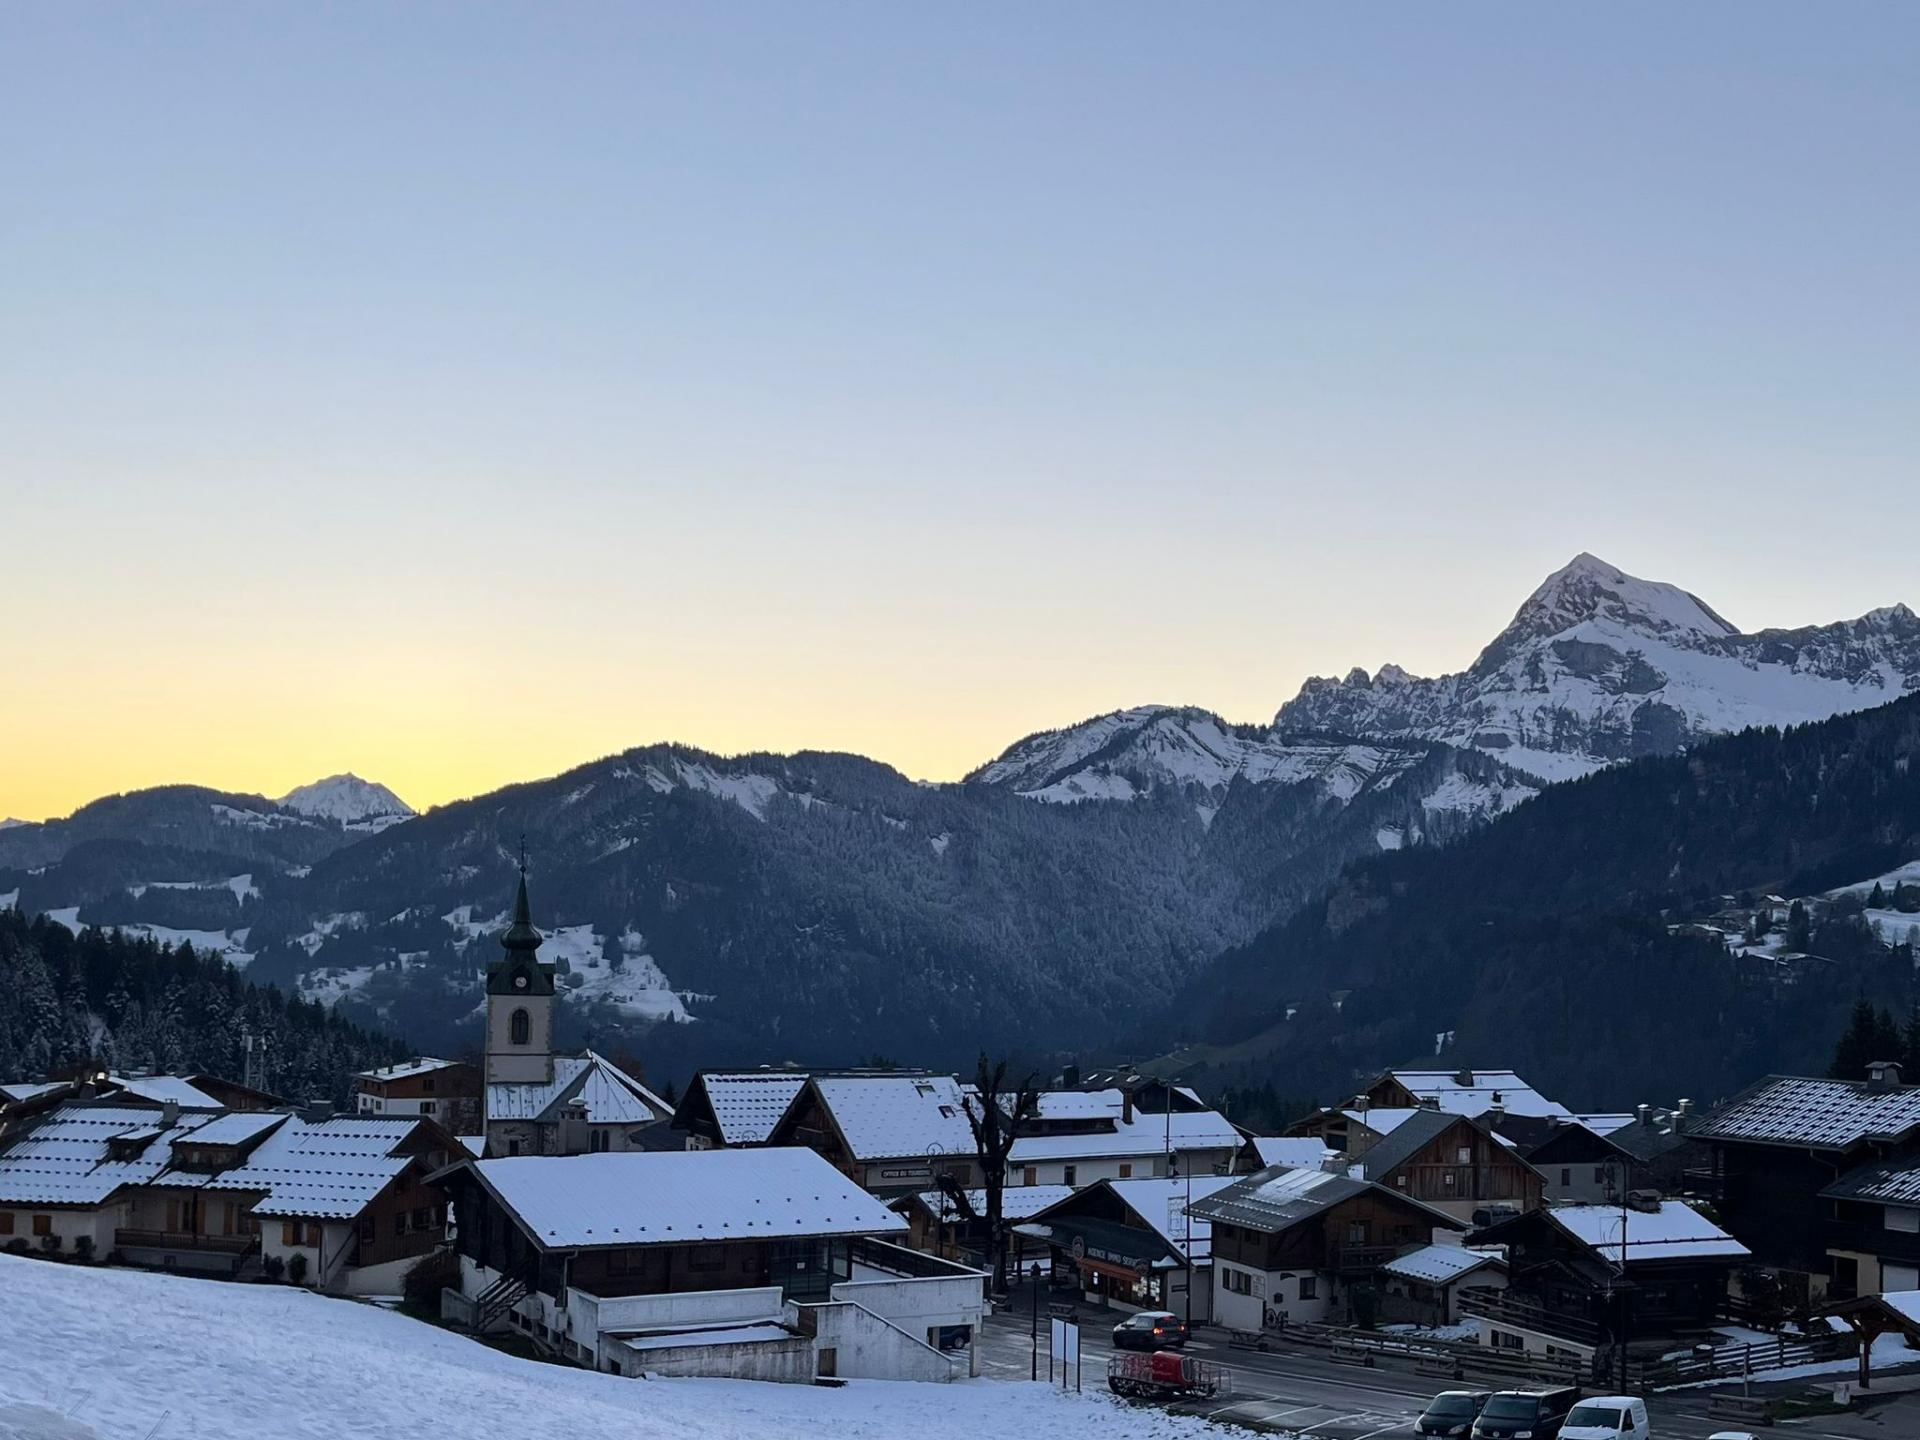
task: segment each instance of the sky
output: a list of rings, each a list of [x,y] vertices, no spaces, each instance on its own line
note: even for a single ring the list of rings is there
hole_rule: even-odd
[[[0,626],[0,815],[57,816],[100,794],[179,780],[270,794],[342,769],[380,780],[423,807],[661,739],[722,751],[846,748],[931,779],[954,778],[1031,731],[1155,700],[1264,721],[1310,676],[1393,662],[1426,674],[1464,667],[1541,579],[1580,550],[1695,591],[1742,628],[1830,621],[1920,594],[1920,186],[1920,7],[1787,5],[817,4],[62,4],[0,6]]]

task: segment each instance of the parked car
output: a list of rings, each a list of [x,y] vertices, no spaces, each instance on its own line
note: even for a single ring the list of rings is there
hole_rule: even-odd
[[[1563,1420],[1579,1398],[1579,1391],[1571,1386],[1544,1390],[1496,1392],[1489,1398],[1470,1430],[1472,1440],[1557,1440]]]
[[[1636,1397],[1610,1396],[1583,1399],[1568,1413],[1560,1429],[1560,1440],[1650,1440],[1650,1425],[1644,1401]]]
[[[1185,1345],[1190,1337],[1187,1323],[1171,1312],[1142,1311],[1113,1327],[1112,1340],[1114,1347],[1153,1350]]]
[[[1490,1397],[1491,1392],[1452,1390],[1436,1394],[1418,1418],[1415,1427],[1417,1433],[1424,1436],[1461,1437],[1466,1435]]]

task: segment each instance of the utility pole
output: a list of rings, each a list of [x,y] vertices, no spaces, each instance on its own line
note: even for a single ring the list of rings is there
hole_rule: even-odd
[[[1031,1341],[1032,1347],[1030,1379],[1037,1382],[1038,1330],[1038,1304],[1041,1280],[1041,1265],[1036,1261],[1031,1271],[1032,1289],[1031,1320]]]

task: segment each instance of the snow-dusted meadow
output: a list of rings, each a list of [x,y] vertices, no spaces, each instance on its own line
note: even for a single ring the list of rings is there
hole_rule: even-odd
[[[983,1435],[1016,1435],[1025,1440],[1169,1440],[1216,1433],[1202,1421],[1119,1404],[1102,1390],[1066,1397],[1041,1385],[983,1380],[944,1385],[866,1382],[826,1388],[715,1380],[638,1381],[512,1358],[458,1335],[391,1312],[282,1287],[232,1284],[111,1269],[91,1269],[0,1255],[0,1440],[418,1440],[425,1435],[459,1440],[522,1433],[615,1440],[774,1440],[808,1436],[845,1440],[976,1440]]]

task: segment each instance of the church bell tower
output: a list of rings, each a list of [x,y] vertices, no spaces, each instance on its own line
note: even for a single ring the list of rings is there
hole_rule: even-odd
[[[554,968],[536,958],[543,937],[531,922],[525,860],[523,853],[511,922],[500,938],[504,955],[489,968],[487,976],[487,1033],[485,1078],[488,1085],[522,1083],[550,1084],[553,1078],[552,1023],[555,992]]]

